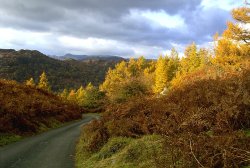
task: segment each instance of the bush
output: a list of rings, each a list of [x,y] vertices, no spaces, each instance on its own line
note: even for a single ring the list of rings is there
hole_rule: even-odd
[[[19,134],[19,135],[36,133],[40,131],[46,127],[49,128],[53,127],[56,124],[74,120],[81,118],[81,109],[77,106],[68,102],[64,102],[57,96],[53,94],[43,90],[28,86],[19,84],[13,81],[0,80],[0,133]]]
[[[91,142],[92,146],[99,146],[94,150],[97,151],[107,142],[109,138],[118,136],[138,138],[146,134],[150,134],[157,133],[166,137],[166,142],[164,146],[166,150],[165,155],[169,157],[157,162],[159,167],[165,164],[182,167],[237,167],[249,165],[249,138],[245,132],[250,129],[250,71],[250,65],[246,62],[240,69],[234,70],[227,70],[219,72],[215,69],[206,68],[185,76],[180,84],[173,86],[168,94],[159,98],[149,97],[135,97],[126,102],[118,104],[113,104],[109,106],[101,119],[98,123],[91,123],[88,128],[87,134],[93,134],[92,129],[100,135],[105,135],[104,138],[93,138]]]

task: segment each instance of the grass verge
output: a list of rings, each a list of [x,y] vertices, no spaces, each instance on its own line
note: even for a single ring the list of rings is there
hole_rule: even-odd
[[[22,136],[10,134],[0,134],[0,146],[3,146],[11,143],[16,142],[22,139]]]
[[[111,138],[98,152],[92,153],[88,152],[85,147],[86,141],[82,138],[80,138],[79,142],[76,149],[76,167],[79,168],[122,168],[120,167],[127,168],[142,168],[157,167],[156,162],[157,164],[156,158],[158,161],[161,157],[162,152],[163,138],[158,135],[147,135],[137,139],[130,138],[120,137]]]

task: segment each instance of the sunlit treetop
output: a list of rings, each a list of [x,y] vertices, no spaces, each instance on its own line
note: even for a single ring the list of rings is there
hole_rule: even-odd
[[[237,41],[241,41],[247,44],[249,44],[250,42],[250,8],[248,7],[239,7],[241,8],[237,8],[232,11],[232,16],[236,21],[236,23],[230,22],[228,22],[228,27],[223,34],[223,36]]]

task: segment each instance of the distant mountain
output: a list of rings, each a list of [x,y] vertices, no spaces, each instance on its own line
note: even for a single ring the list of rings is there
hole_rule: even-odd
[[[34,50],[21,50],[17,51],[10,49],[0,49],[0,78],[11,80],[15,80],[19,82],[23,82],[28,79],[33,77],[37,83],[40,75],[44,70],[48,77],[50,83],[53,91],[61,90],[65,88],[77,88],[82,85],[86,85],[90,82],[97,86],[104,81],[106,72],[110,67],[114,67],[117,63],[124,59],[104,59],[76,60],[72,58],[70,59],[60,60],[49,57],[38,51]]]
[[[70,60],[72,59],[82,61],[120,61],[125,59],[123,58],[118,56],[104,55],[74,55],[69,53],[62,56],[50,56],[50,57],[60,60]]]

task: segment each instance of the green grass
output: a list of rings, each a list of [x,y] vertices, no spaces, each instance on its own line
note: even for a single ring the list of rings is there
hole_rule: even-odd
[[[11,143],[16,142],[22,139],[22,137],[18,135],[6,134],[0,134],[0,146],[3,146]]]
[[[155,159],[161,158],[163,141],[163,137],[156,135],[148,135],[138,139],[118,137],[110,139],[107,144],[104,145],[98,152],[94,153],[88,153],[85,149],[85,144],[82,138],[77,145],[76,156],[76,167],[79,168],[144,168],[157,167]]]

